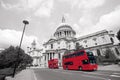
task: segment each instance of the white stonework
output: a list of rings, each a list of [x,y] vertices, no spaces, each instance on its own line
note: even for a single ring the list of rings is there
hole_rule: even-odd
[[[96,56],[103,55],[104,57],[104,50],[109,47],[111,50],[115,48],[116,47],[120,54],[120,47],[119,49],[117,44],[116,46],[116,44],[120,43],[119,42],[116,38],[114,34],[106,30],[99,31],[95,33],[90,34],[85,36],[82,36],[78,38],[75,38],[76,33],[68,23],[65,23],[65,19],[63,18],[62,22],[58,27],[56,30],[56,32],[54,34],[54,38],[49,39],[46,43],[43,44],[43,45],[45,49],[45,51],[44,56],[46,57],[45,62],[46,63],[44,63],[47,68],[48,64],[47,66],[48,62],[48,60],[49,60],[53,58],[58,58],[59,60],[59,66],[63,65],[62,64],[62,55],[64,55],[65,51],[68,50],[75,50],[76,44],[77,43],[78,43],[86,49],[88,49],[92,51],[93,51],[94,55]],[[114,54],[115,54],[117,58],[118,56],[115,51],[114,49]],[[119,59],[120,57],[120,56],[119,54]],[[100,55],[99,53],[100,51]]]
[[[27,54],[31,56],[33,59],[33,61],[32,66],[35,67],[43,67],[43,62],[42,64],[43,60],[43,57],[42,52],[43,54],[43,49],[38,49],[36,48],[36,44],[35,39],[31,45],[31,47],[28,47],[28,50]]]
[[[88,49],[92,51],[93,52],[95,56],[104,56],[106,55],[105,51],[107,50],[105,49],[111,49],[111,52],[115,55],[117,59],[120,59],[120,46],[118,44],[119,42],[114,34],[110,31],[105,30],[99,31],[95,33],[89,34],[85,36],[82,36],[78,38],[75,38],[76,33],[68,23],[66,23],[64,17],[62,18],[62,22],[58,27],[53,35],[54,35],[54,37],[50,39],[46,42],[43,45],[43,49],[39,50],[40,51],[34,50],[33,50],[31,54],[36,54],[35,59],[33,63],[34,64],[42,65],[42,67],[48,67],[48,60],[55,58],[57,58],[59,61],[59,65],[61,68],[62,64],[62,55],[64,55],[66,51],[74,51],[76,49],[76,45],[77,43],[81,46],[85,48],[83,49]],[[31,55],[33,58],[34,60],[34,57],[35,56]],[[39,59],[38,63],[37,60],[37,59]]]

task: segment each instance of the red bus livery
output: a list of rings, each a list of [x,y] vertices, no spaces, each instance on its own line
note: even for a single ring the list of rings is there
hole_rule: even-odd
[[[52,60],[48,60],[48,67],[51,69],[58,69],[59,68],[58,65],[58,59],[50,59]]]
[[[92,52],[91,51],[81,50],[80,51],[76,51],[76,52],[64,55],[63,54],[62,63],[63,69],[68,70],[68,69],[75,70],[97,70],[97,67],[99,66],[97,66],[95,58]]]

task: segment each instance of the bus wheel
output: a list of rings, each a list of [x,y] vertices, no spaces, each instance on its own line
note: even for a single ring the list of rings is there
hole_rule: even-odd
[[[79,67],[79,71],[82,71],[82,67]]]

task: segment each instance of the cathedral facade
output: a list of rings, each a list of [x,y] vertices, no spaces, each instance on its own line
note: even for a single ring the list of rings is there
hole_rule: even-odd
[[[112,32],[105,30],[99,31],[95,33],[90,34],[85,36],[82,36],[78,38],[75,38],[76,33],[69,24],[65,22],[65,18],[63,16],[62,21],[62,22],[58,27],[53,35],[54,35],[54,38],[49,39],[46,43],[43,44],[44,50],[45,52],[43,53],[44,57],[44,66],[47,67],[48,67],[48,60],[55,58],[57,58],[59,61],[59,66],[62,66],[62,55],[64,55],[66,51],[74,51],[76,48],[77,43],[79,46],[80,48],[80,46],[84,47],[85,51],[86,50],[88,49],[92,51],[97,58],[98,63],[100,63],[106,61],[112,61],[119,60],[120,58],[120,48],[118,44],[117,43],[119,42],[116,37]],[[107,55],[107,59],[106,57]]]
[[[113,62],[120,61],[120,45],[118,44],[119,42],[116,37],[115,34],[111,33],[113,32],[111,31],[104,30],[100,31],[90,34],[83,36],[77,38],[75,37],[76,33],[73,29],[69,24],[65,22],[65,18],[63,17],[61,22],[56,30],[53,35],[54,37],[49,39],[48,41],[43,44],[43,48],[41,49],[36,49],[36,44],[34,40],[32,44],[31,43],[32,47],[28,50],[28,54],[33,58],[33,64],[31,65],[35,66],[44,67],[48,67],[48,60],[57,58],[59,62],[58,64],[60,68],[61,66],[62,68],[62,56],[66,53],[73,51],[75,51],[77,47],[80,48],[81,48],[81,46],[86,50],[91,50],[94,54],[97,60],[97,63],[100,64],[106,62]]]
[[[36,44],[37,45],[35,40],[33,40],[32,44],[31,42],[31,47],[26,47],[28,48],[27,52],[28,50],[27,54],[31,56],[33,60],[32,64],[30,65],[33,67],[43,67],[43,64],[41,60],[42,60],[42,55],[43,57],[42,53],[43,49],[40,49],[36,48]]]

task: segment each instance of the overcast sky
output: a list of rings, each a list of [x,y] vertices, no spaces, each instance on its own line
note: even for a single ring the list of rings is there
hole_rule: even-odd
[[[20,39],[24,24],[21,22],[25,19],[27,19],[29,21],[29,25],[27,25],[23,42],[22,47],[23,48],[25,49],[28,46],[30,46],[30,44],[33,40],[37,40],[40,45],[41,45],[49,39],[54,33],[61,21],[62,16],[64,15],[67,23],[71,25],[71,27],[75,30],[77,34],[76,37],[82,36],[88,34],[105,29],[111,30],[115,30],[115,31],[120,29],[120,0],[0,0],[0,48],[6,48],[10,46],[11,45],[15,46],[19,45]]]

